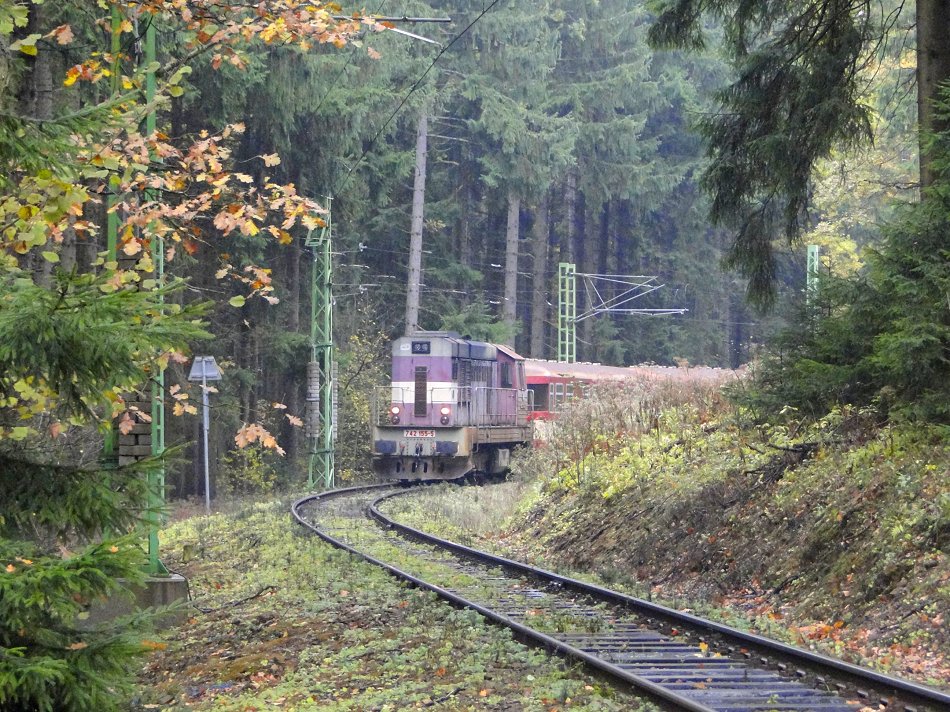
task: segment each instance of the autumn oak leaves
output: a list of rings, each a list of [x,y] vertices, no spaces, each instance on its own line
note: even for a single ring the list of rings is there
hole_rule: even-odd
[[[246,66],[246,49],[253,45],[295,46],[302,52],[322,43],[341,47],[354,40],[356,33],[383,29],[373,18],[341,17],[338,4],[292,0],[240,3],[227,0],[98,0],[87,8],[98,17],[92,27],[59,24],[52,30],[21,35],[38,24],[31,19],[41,4],[35,0],[6,5],[0,11],[0,33],[9,37],[11,54],[33,62],[41,52],[57,52],[69,60],[59,82],[62,100],[55,116],[40,122],[24,117],[17,128],[27,140],[45,141],[45,155],[15,165],[0,178],[5,192],[0,205],[3,268],[13,272],[29,254],[56,265],[66,238],[103,243],[107,219],[115,224],[116,253],[103,253],[87,268],[103,294],[160,287],[158,260],[172,262],[180,250],[190,254],[203,247],[221,253],[217,279],[229,281],[240,293],[229,301],[236,308],[257,297],[272,305],[277,303],[269,268],[231,264],[225,244],[228,237],[267,235],[284,245],[294,242],[294,232],[321,228],[325,210],[293,186],[267,177],[281,164],[277,154],[260,155],[236,169],[232,149],[246,129],[241,123],[188,136],[172,136],[161,130],[146,132],[146,117],[185,93],[192,62],[208,61],[215,70],[225,63],[240,70]],[[148,26],[152,25],[176,32],[176,44],[162,48],[162,61],[146,63],[141,49]],[[123,432],[149,416],[128,407],[117,390],[105,395]],[[23,382],[18,403],[32,411],[52,396],[39,381]],[[256,441],[279,450],[271,435],[251,429],[238,435],[238,445]],[[145,355],[154,368],[183,358],[178,352]],[[185,412],[178,393],[174,393],[176,413]],[[161,309],[148,318],[162,319]],[[154,77],[154,91],[147,88]]]

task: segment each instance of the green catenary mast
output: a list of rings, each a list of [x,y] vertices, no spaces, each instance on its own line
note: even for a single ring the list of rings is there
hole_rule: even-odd
[[[313,251],[312,286],[311,360],[307,372],[307,434],[310,444],[308,476],[308,487],[329,489],[334,486],[334,368],[332,331],[333,327],[332,268],[330,199],[328,199],[324,226],[318,232],[310,231],[304,243]]]

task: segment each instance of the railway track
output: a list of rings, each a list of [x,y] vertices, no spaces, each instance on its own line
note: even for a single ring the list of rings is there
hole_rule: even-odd
[[[292,507],[297,520],[328,542],[389,570],[394,575],[511,628],[520,639],[582,662],[617,681],[621,681],[674,708],[699,711],[727,711],[808,710],[842,712],[877,709],[916,712],[950,710],[949,694],[793,647],[599,587],[449,542],[392,521],[377,506],[389,498],[407,494],[407,490],[385,484],[327,492],[299,500]]]

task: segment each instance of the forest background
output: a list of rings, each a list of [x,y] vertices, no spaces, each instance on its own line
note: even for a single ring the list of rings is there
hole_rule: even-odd
[[[141,523],[159,514],[146,496],[156,463],[103,459],[103,440],[125,437],[137,458],[162,449],[139,440],[155,415],[138,397],[163,388],[169,407],[168,495],[182,498],[200,492],[196,395],[186,384],[188,353],[217,356],[225,375],[212,400],[216,494],[302,485],[306,451],[301,419],[310,349],[311,255],[302,243],[307,233],[325,226],[332,206],[339,409],[338,476],[354,479],[365,465],[369,388],[384,381],[390,337],[419,325],[513,344],[527,356],[553,357],[556,264],[573,261],[583,273],[649,273],[668,285],[637,306],[688,308],[685,317],[653,320],[616,316],[585,320],[579,331],[581,360],[742,366],[773,343],[752,409],[775,416],[787,405],[820,412],[842,401],[874,406],[875,412],[946,421],[946,166],[949,114],[945,101],[931,121],[920,208],[893,208],[891,198],[918,198],[913,39],[926,30],[942,39],[941,4],[920,2],[927,19],[914,25],[905,3],[825,3],[772,5],[732,17],[732,1],[637,4],[614,0],[578,5],[553,0],[378,4],[365,10],[406,16],[451,16],[452,24],[414,26],[442,47],[329,4],[279,0],[250,5],[219,0],[149,0],[144,2],[0,0],[0,214],[4,249],[0,263],[0,704],[49,709],[65,700],[75,709],[107,708],[141,642],[138,619],[93,629],[81,623],[91,602],[142,576]],[[825,255],[818,294],[805,301],[804,243],[820,243]],[[803,105],[822,109],[804,112],[800,148],[768,122]],[[801,241],[789,243],[760,225],[765,212],[780,204]],[[707,215],[723,218],[723,196],[735,215],[753,207],[738,233],[714,227]],[[741,104],[764,70],[782,91]],[[763,137],[727,132],[746,116],[767,126]],[[950,70],[940,62],[921,95],[931,99]],[[837,155],[836,140],[853,149],[866,133],[877,138],[874,149]],[[778,307],[767,319],[746,306],[746,297]],[[730,182],[731,157],[743,162],[745,184]],[[778,342],[767,337],[789,314],[793,328]],[[694,51],[655,50],[658,38]],[[698,52],[699,25],[710,41]],[[741,275],[718,268],[724,257]]]
[[[778,310],[767,318],[745,303],[746,280],[720,267],[732,237],[708,221],[709,202],[700,185],[707,149],[692,127],[715,109],[715,94],[730,78],[730,68],[715,43],[702,53],[651,50],[646,36],[655,18],[644,3],[609,1],[583,4],[533,0],[484,6],[482,2],[388,3],[363,9],[394,16],[452,17],[452,25],[418,25],[410,29],[445,44],[476,20],[447,50],[391,32],[371,32],[345,49],[323,46],[303,51],[274,42],[245,47],[240,68],[209,55],[199,58],[162,119],[171,138],[188,137],[240,121],[246,128],[232,158],[239,167],[262,155],[280,155],[274,178],[321,202],[332,195],[336,342],[339,348],[340,475],[352,478],[364,463],[368,389],[385,380],[386,342],[404,329],[414,177],[420,134],[425,133],[426,151],[419,326],[452,329],[477,338],[512,342],[525,356],[554,358],[556,345],[557,262],[575,262],[580,273],[656,275],[666,286],[634,306],[687,308],[685,316],[660,319],[611,315],[585,320],[579,327],[578,359],[608,363],[700,364],[735,368],[747,363],[802,297],[805,283],[805,242],[822,246],[824,271],[853,275],[891,208],[890,199],[916,192],[914,48],[910,14],[902,13],[861,73],[866,100],[874,110],[875,148],[836,157],[822,165],[807,233],[799,246],[776,242]],[[285,245],[264,234],[230,236],[227,251],[195,245],[172,268],[190,283],[184,299],[214,298],[208,326],[215,339],[196,347],[217,357],[226,374],[214,403],[212,462],[223,460],[221,492],[253,483],[300,481],[306,448],[303,433],[274,404],[302,413],[309,347],[311,257],[298,238]],[[252,298],[235,310],[227,301],[247,292],[245,284],[214,279],[222,265],[270,268],[279,304]],[[283,458],[264,448],[236,451],[231,435],[242,423],[269,422],[286,450]],[[189,452],[168,480],[178,497],[201,492],[197,453]],[[171,420],[169,442],[198,441],[198,418]],[[160,28],[159,45],[166,53],[181,44],[174,30]],[[184,383],[185,367],[172,365],[168,381]]]
[[[423,328],[455,330],[472,337],[511,342],[524,355],[549,359],[556,354],[557,262],[574,262],[581,273],[654,275],[667,286],[637,301],[633,306],[686,308],[686,314],[666,319],[603,314],[579,324],[578,358],[617,365],[646,362],[739,367],[752,359],[804,297],[806,242],[821,246],[825,274],[856,275],[898,197],[914,198],[918,189],[913,15],[903,3],[875,3],[871,26],[882,39],[863,55],[855,84],[873,119],[874,146],[823,160],[810,187],[811,209],[798,244],[773,243],[777,310],[766,316],[746,303],[747,277],[723,268],[735,235],[709,221],[710,200],[701,186],[710,151],[695,127],[717,114],[720,90],[736,77],[727,52],[729,25],[713,17],[706,24],[710,40],[702,51],[658,50],[647,41],[657,17],[647,2],[518,2],[384,3],[362,10],[398,16],[453,18],[450,24],[418,24],[411,28],[442,46],[375,26],[360,27],[336,42],[299,43],[295,28],[263,25],[248,31],[241,45],[217,44],[215,4],[167,3],[188,12],[156,23],[159,66],[183,69],[166,77],[172,90],[158,108],[158,126],[168,145],[230,144],[219,155],[252,189],[287,183],[297,204],[332,205],[336,344],[339,350],[339,473],[346,479],[357,475],[366,460],[367,392],[385,379],[386,343],[411,321]],[[168,298],[180,304],[206,303],[206,327],[213,339],[191,342],[192,349],[215,356],[226,374],[212,400],[214,427],[210,453],[221,492],[301,481],[306,445],[299,418],[305,405],[306,364],[310,360],[311,256],[301,232],[218,217],[178,233],[167,273],[188,285]],[[40,123],[93,105],[104,97],[103,26],[74,38],[90,17],[84,2],[23,5],[23,23],[11,23],[8,104]],[[95,263],[105,246],[105,231],[65,229],[54,251],[24,243],[18,263],[47,285],[58,272]],[[201,455],[191,445],[167,472],[172,497],[202,493]],[[237,448],[232,434],[251,422],[273,429],[286,454],[278,457],[272,447]],[[411,237],[423,239],[418,314],[406,315]],[[194,410],[185,397],[187,364],[171,360],[166,375],[177,415]],[[167,442],[198,443],[199,417],[169,418]],[[117,42],[130,65],[142,66],[141,29],[130,21]],[[424,197],[414,174],[424,154]],[[89,205],[90,224],[102,219]],[[580,310],[591,305],[582,288]]]

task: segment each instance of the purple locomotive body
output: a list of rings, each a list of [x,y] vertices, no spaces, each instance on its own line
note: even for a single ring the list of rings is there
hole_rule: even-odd
[[[454,479],[473,471],[495,475],[507,469],[511,448],[531,442],[530,403],[522,357],[507,347],[464,339],[452,332],[417,332],[395,340],[392,349],[392,380],[390,385],[377,389],[373,402],[372,422],[373,458],[375,472],[382,480]]]

